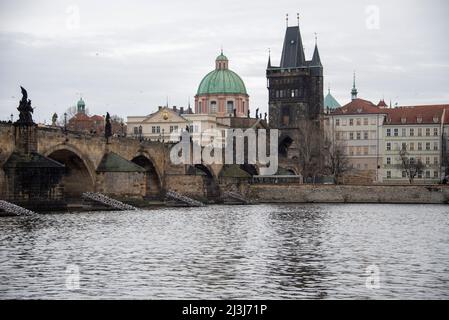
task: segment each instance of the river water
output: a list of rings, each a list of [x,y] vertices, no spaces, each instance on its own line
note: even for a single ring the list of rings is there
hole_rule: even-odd
[[[169,208],[123,212],[90,212],[41,215],[35,218],[21,217],[0,217],[0,298],[38,299],[42,298],[83,299],[105,298],[146,299],[360,299],[414,299],[449,299],[449,207],[442,205],[342,205],[297,205],[212,206],[201,208]]]

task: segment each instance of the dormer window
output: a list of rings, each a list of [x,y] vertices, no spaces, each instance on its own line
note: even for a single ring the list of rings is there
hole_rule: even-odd
[[[408,121],[407,120],[406,117],[401,117],[401,123],[404,124]]]
[[[436,123],[440,122],[439,121],[439,117],[438,116],[434,116],[433,118],[433,122]]]
[[[358,108],[357,111],[357,113],[362,113],[363,109],[362,111],[362,108]]]
[[[423,120],[421,115],[418,115],[417,118],[417,123],[422,123],[422,119]]]

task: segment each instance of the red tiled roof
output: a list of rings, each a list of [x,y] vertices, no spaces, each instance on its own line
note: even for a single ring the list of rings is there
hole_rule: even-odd
[[[382,108],[386,108],[389,106],[385,103],[384,99],[381,99],[377,105],[378,107]]]
[[[339,108],[335,109],[334,114],[378,114],[385,113],[384,110],[375,105],[371,102],[366,100],[360,99],[354,99],[349,103]]]
[[[70,120],[81,121],[86,121],[90,120],[90,117],[83,113],[78,113],[74,115]]]
[[[89,118],[92,120],[96,120],[103,121],[104,119],[103,117],[98,115],[95,115]]]
[[[440,123],[443,116],[443,114],[445,118],[443,122],[448,123],[449,119],[449,104],[444,105],[432,105],[410,106],[403,106],[389,109],[385,109],[387,114],[386,125],[411,124],[433,124]],[[443,113],[444,109],[446,111]]]

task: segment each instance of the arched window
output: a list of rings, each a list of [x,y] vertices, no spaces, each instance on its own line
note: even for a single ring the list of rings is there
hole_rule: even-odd
[[[202,113],[202,103],[200,100],[198,103],[198,113]]]
[[[234,109],[234,102],[232,101],[227,101],[227,105],[226,112],[228,114],[232,114]]]
[[[217,112],[217,102],[215,101],[211,101],[210,104],[210,113],[212,114],[216,114]]]

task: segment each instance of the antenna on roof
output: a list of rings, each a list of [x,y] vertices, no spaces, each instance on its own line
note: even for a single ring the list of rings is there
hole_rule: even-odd
[[[297,23],[299,27],[299,13],[297,13]]]
[[[286,25],[288,28],[288,12],[286,15]]]

